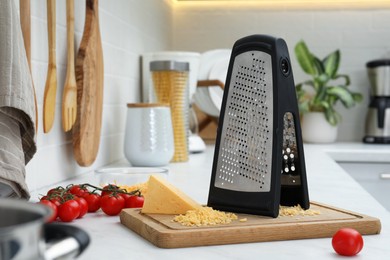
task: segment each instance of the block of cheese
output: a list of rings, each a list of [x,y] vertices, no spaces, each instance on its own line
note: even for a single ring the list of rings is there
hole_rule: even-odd
[[[157,214],[185,214],[189,210],[193,210],[202,207],[201,205],[196,202],[177,188],[160,176],[152,175],[148,181],[148,191],[145,195],[144,205],[141,210],[142,213]]]

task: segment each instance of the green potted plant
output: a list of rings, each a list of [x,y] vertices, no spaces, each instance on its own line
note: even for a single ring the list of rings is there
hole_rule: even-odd
[[[340,114],[336,111],[335,106],[339,101],[346,108],[350,108],[354,106],[363,99],[360,93],[350,91],[348,87],[350,84],[350,79],[348,75],[338,74],[341,54],[339,50],[334,51],[321,60],[310,52],[305,42],[302,39],[295,47],[295,52],[298,62],[305,73],[311,76],[311,79],[303,82],[296,85],[296,89],[300,112],[302,117],[302,132],[304,141],[309,142],[334,142],[337,137],[337,126],[341,119]]]

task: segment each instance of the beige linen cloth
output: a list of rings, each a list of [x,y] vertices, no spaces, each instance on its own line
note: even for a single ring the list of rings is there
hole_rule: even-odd
[[[29,193],[25,178],[26,173],[25,166],[31,159],[36,152],[35,133],[35,115],[34,92],[32,82],[23,41],[18,12],[14,0],[0,0],[0,196],[6,197],[29,198]]]

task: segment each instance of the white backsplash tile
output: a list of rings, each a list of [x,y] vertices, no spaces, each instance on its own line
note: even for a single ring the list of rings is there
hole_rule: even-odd
[[[47,63],[48,57],[48,44],[47,31],[47,27],[46,18],[45,20],[32,16],[31,19],[31,57],[32,61],[36,61],[45,62]]]
[[[43,98],[47,72],[48,54],[46,0],[32,0],[31,5],[31,27],[32,73],[37,96],[39,111],[39,122],[37,139],[38,151],[26,168],[27,174],[26,180],[30,190],[35,190],[45,186],[52,186],[56,183],[123,158],[123,146],[126,109],[126,103],[133,102],[140,102],[140,56],[143,52],[170,49],[171,37],[171,8],[167,2],[159,0],[132,1],[122,0],[111,1],[99,0],[99,14],[101,35],[103,46],[104,66],[105,80],[104,78],[103,119],[99,152],[95,161],[90,167],[79,167],[73,158],[72,137],[71,132],[63,133],[61,122],[61,106],[63,87],[65,81],[67,60],[66,33],[66,1],[56,1],[56,42],[57,74],[58,80],[55,119],[53,127],[49,133],[43,134],[42,114]],[[84,28],[85,12],[85,1],[75,0],[75,46],[76,56]],[[13,0],[18,4],[19,0]]]

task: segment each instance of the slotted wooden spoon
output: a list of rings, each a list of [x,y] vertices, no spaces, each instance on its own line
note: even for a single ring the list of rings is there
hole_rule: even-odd
[[[77,85],[75,76],[74,43],[74,0],[67,0],[66,4],[67,22],[67,70],[66,79],[63,92],[62,103],[62,127],[65,132],[71,130],[75,122],[77,113]]]
[[[56,4],[55,0],[47,0],[47,12],[48,34],[49,58],[47,77],[44,94],[43,115],[43,127],[44,133],[48,133],[51,129],[53,125],[55,113],[56,94],[57,88],[56,62]]]

